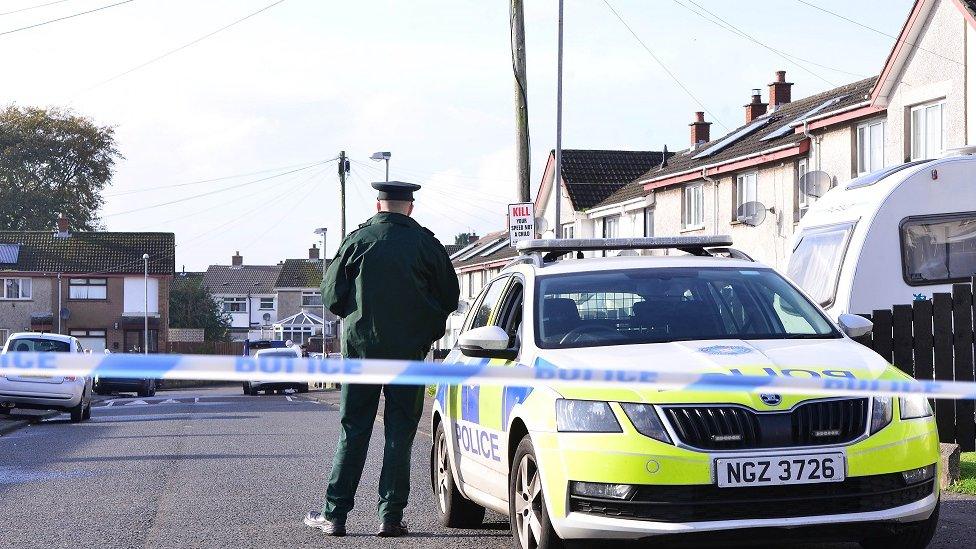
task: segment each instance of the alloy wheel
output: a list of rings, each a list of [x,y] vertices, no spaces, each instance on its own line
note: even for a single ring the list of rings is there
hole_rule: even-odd
[[[448,482],[448,471],[449,465],[446,438],[442,433],[438,436],[436,453],[437,459],[436,482],[439,506],[442,513],[447,513],[447,501],[450,496]]]
[[[517,472],[514,507],[515,513],[515,524],[522,549],[536,549],[542,537],[542,512],[543,512],[541,483],[536,463],[531,455],[524,455],[520,461]]]

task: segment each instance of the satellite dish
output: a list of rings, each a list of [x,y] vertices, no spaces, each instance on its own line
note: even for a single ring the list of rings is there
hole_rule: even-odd
[[[826,171],[816,170],[805,173],[800,179],[799,186],[808,197],[821,198],[832,186],[832,178]]]
[[[756,201],[752,201],[743,204],[738,207],[736,214],[736,220],[744,224],[755,227],[761,225],[764,221],[766,217],[767,209],[763,203]]]
[[[271,318],[271,314],[266,312],[267,313],[264,313],[262,317],[265,322],[270,322]]]
[[[549,228],[548,223],[544,217],[535,217],[534,220],[535,227],[535,231],[537,235],[541,235],[545,233]]]
[[[65,307],[61,309],[60,308],[59,315],[62,320],[68,320],[70,317],[70,309],[66,307]]]

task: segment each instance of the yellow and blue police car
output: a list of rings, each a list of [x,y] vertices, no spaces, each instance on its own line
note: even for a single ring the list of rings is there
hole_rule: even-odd
[[[929,402],[924,398],[791,395],[735,390],[712,392],[620,386],[600,388],[554,383],[541,387],[439,386],[433,403],[431,475],[441,523],[452,528],[480,524],[487,509],[509,516],[515,546],[521,549],[552,548],[607,539],[665,541],[732,536],[738,540],[849,540],[869,549],[924,548],[931,540],[939,517],[938,438]],[[728,237],[678,237],[670,238],[538,240],[519,243],[522,255],[485,286],[468,312],[459,341],[444,363],[505,365],[514,368],[601,368],[694,372],[708,374],[864,379],[901,379],[906,376],[873,352],[850,338],[869,333],[871,322],[850,314],[833,321],[786,278],[728,247],[718,254],[713,246],[729,246]],[[583,258],[583,251],[672,248],[688,253]]]

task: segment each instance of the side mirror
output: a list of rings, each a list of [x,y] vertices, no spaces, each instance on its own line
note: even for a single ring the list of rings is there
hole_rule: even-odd
[[[457,313],[462,315],[467,313],[470,308],[470,304],[464,300],[459,300],[458,305],[456,311]]]
[[[509,336],[505,330],[497,326],[485,326],[465,331],[459,338],[459,344],[461,351],[465,356],[487,358],[499,358],[511,360],[516,357],[517,351],[508,348],[509,342]]]
[[[873,323],[869,320],[858,315],[845,313],[838,316],[838,323],[845,334],[852,338],[860,337],[869,334],[873,329]]]

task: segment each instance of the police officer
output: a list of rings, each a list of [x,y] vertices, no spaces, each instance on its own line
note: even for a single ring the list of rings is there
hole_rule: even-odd
[[[344,239],[322,282],[322,300],[329,310],[344,319],[342,338],[344,355],[349,358],[423,360],[436,340],[443,336],[447,317],[458,306],[459,286],[447,252],[433,234],[410,217],[413,210],[413,193],[421,186],[402,182],[372,183],[378,191],[377,214]],[[424,404],[424,386],[342,384],[341,393],[341,433],[334,459],[324,505],[320,511],[309,512],[304,519],[305,524],[334,536],[345,535],[345,520],[354,504],[354,498],[363,470],[381,391],[385,397],[384,423],[385,443],[382,470],[380,475],[378,512],[381,520],[378,536],[393,537],[407,535],[407,528],[401,517],[408,500],[411,449]]]

